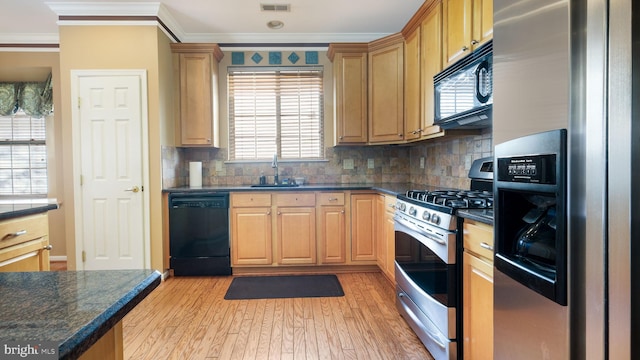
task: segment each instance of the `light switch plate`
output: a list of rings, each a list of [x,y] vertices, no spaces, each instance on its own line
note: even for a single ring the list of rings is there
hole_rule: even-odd
[[[374,167],[374,159],[368,159],[367,165],[369,169],[373,169]]]
[[[426,158],[422,157],[420,159],[420,168],[423,169],[425,168],[425,159]]]
[[[343,162],[343,169],[348,170],[354,169],[354,160],[352,159],[344,159]]]

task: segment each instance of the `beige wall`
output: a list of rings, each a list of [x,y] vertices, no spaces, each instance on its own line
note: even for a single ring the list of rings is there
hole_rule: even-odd
[[[161,165],[161,145],[163,137],[167,137],[168,119],[173,110],[169,101],[171,88],[168,84],[172,83],[168,38],[155,26],[61,26],[59,30],[60,42],[60,67],[62,99],[62,139],[71,139],[73,132],[71,120],[72,114],[70,106],[71,70],[102,69],[143,69],[147,71],[147,81],[149,128],[148,128],[150,188],[145,191],[150,201],[151,268],[162,269],[163,252],[162,248]],[[65,177],[64,184],[67,208],[65,219],[67,234],[67,244],[68,265],[70,269],[76,269],[76,245],[77,239],[74,217],[74,197],[77,193],[74,188],[73,178],[80,175],[75,173],[72,164],[73,154],[72,141],[63,141],[63,157],[69,161],[64,170]]]
[[[54,113],[47,121],[48,175],[49,197],[56,198],[63,204],[59,209],[49,212],[50,225],[49,236],[50,243],[53,247],[51,256],[66,256],[66,235],[64,223],[66,208],[64,189],[64,166],[62,128],[61,93],[59,70],[60,65],[58,52],[31,52],[0,52],[0,81],[23,81],[30,77],[31,69],[38,68],[38,73],[44,68],[51,68],[53,85]]]

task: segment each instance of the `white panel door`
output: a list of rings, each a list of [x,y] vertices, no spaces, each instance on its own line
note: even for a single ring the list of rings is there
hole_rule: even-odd
[[[140,269],[145,267],[143,168],[141,82],[140,76],[83,76],[78,78],[78,101],[80,136],[81,196],[81,231],[83,251],[83,270],[102,269]]]

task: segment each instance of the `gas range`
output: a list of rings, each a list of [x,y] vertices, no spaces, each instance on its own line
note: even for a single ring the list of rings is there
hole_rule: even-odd
[[[427,223],[430,225],[449,230],[455,230],[457,225],[455,214],[458,209],[493,209],[493,196],[492,192],[485,190],[460,190],[449,189],[445,190],[408,190],[405,195],[398,195],[396,204],[397,214],[407,216],[417,221]]]

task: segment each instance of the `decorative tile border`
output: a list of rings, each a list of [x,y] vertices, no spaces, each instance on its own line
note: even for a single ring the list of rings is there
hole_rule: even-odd
[[[245,65],[249,66],[262,65],[267,65],[263,62],[264,58],[268,60],[268,65],[315,65],[319,64],[319,51],[283,51],[245,52],[239,51],[241,52],[231,52],[231,65]],[[251,60],[247,64],[246,58]],[[299,62],[304,58],[304,63]]]

